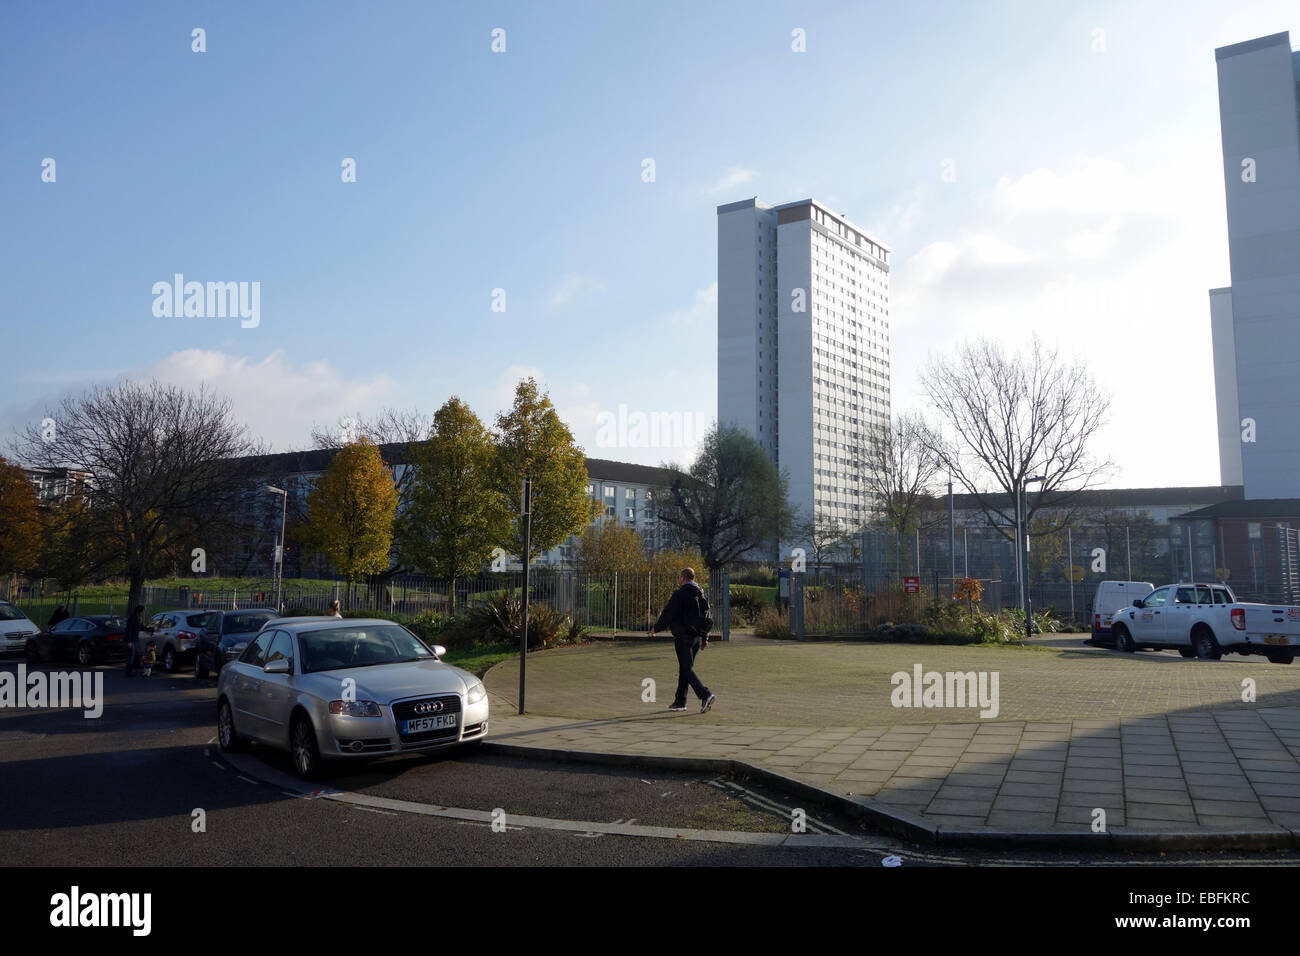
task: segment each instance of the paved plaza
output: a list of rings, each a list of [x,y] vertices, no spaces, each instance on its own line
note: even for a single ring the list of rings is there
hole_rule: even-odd
[[[744,761],[936,829],[1090,833],[1101,809],[1108,832],[1244,831],[1282,845],[1300,830],[1300,667],[1274,665],[1259,657],[1230,656],[1219,662],[1186,660],[1171,652],[1126,655],[1084,646],[1083,635],[1023,648],[888,645],[847,642],[772,642],[740,634],[729,643],[712,642],[696,661],[702,677],[719,698],[710,714],[666,712],[675,684],[675,662],[670,641],[607,642],[529,655],[526,716],[517,717],[518,660],[498,664],[485,679],[493,698],[492,739],[496,742],[588,753],[721,758]],[[978,707],[898,707],[891,702],[896,672],[913,674],[918,663],[924,671],[998,674],[998,715],[982,718]],[[655,682],[655,702],[643,701],[647,677]],[[1254,701],[1243,701],[1243,689],[1253,689]]]

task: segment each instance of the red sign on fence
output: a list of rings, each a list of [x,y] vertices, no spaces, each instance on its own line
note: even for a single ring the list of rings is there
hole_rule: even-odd
[[[913,576],[906,576],[904,579],[904,593],[913,594],[919,593],[920,585],[920,581],[919,577]]]

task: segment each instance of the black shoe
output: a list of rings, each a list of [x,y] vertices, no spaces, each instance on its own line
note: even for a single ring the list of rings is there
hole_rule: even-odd
[[[673,703],[668,709],[670,711],[686,711],[686,705],[684,704]]]
[[[706,713],[712,706],[716,700],[716,695],[711,693],[702,701],[700,711],[702,713]]]

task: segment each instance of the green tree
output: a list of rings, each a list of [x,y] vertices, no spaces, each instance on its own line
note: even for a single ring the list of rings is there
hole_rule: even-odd
[[[569,428],[560,420],[549,397],[541,393],[535,379],[527,378],[517,384],[513,408],[497,417],[497,487],[513,520],[501,546],[512,554],[523,555],[523,524],[521,520],[522,484],[525,477],[532,478],[533,497],[530,546],[530,558],[559,545],[570,535],[582,531],[596,515],[599,506],[586,492],[587,478],[585,452],[574,440]]]
[[[646,567],[646,550],[641,536],[635,529],[611,520],[592,523],[585,528],[579,537],[576,563],[578,570],[589,574],[629,573],[641,570]]]
[[[735,426],[715,426],[706,436],[690,471],[668,466],[676,475],[651,491],[659,521],[674,529],[680,544],[698,548],[708,569],[715,570],[757,548],[773,544],[792,529],[793,515],[787,499],[787,482],[755,439]]]
[[[353,582],[362,575],[378,573],[388,567],[397,501],[397,489],[377,447],[363,438],[356,443],[345,446],[335,456],[308,498],[307,507],[308,514],[304,537],[311,547],[324,555],[332,567],[346,579],[350,603]]]
[[[37,497],[32,483],[24,470],[0,457],[0,574],[9,577],[29,570],[39,562],[42,539]]]
[[[429,440],[417,443],[408,453],[413,472],[406,492],[408,504],[397,523],[396,537],[401,558],[432,578],[450,580],[453,613],[456,605],[455,580],[477,571],[508,532],[508,514],[505,502],[495,484],[496,453],[490,434],[469,406],[453,395],[435,414]]]
[[[72,496],[41,509],[42,543],[40,562],[34,573],[56,579],[61,589],[72,590],[92,580],[117,570],[117,554],[104,548],[105,540],[96,534],[95,522],[84,499],[79,496]]]

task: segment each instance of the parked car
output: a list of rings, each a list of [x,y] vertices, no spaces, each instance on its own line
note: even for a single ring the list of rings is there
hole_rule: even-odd
[[[377,619],[282,619],[268,626],[249,644],[240,658],[224,667],[218,680],[217,737],[222,751],[238,751],[251,739],[291,754],[296,773],[305,780],[322,776],[328,761],[427,751],[482,740],[488,730],[488,702],[485,687],[476,676],[438,660],[446,649],[428,645],[395,622]]]
[[[40,628],[15,605],[7,601],[0,601],[0,655],[25,654],[28,640],[39,632]]]
[[[137,653],[142,652],[144,644],[151,640],[155,643],[158,659],[168,673],[178,672],[182,663],[193,659],[200,635],[209,614],[214,612],[182,609],[156,613],[147,625],[154,633],[149,637],[142,636],[138,642]]]
[[[127,620],[119,615],[89,615],[68,618],[30,638],[27,645],[27,659],[31,663],[72,659],[84,667],[103,662],[124,660],[126,653],[125,629]]]
[[[1102,581],[1099,585],[1094,600],[1093,611],[1092,640],[1094,644],[1112,645],[1114,640],[1111,630],[1112,618],[1114,614],[1128,609],[1134,600],[1144,598],[1154,590],[1154,586],[1146,582],[1116,581]]]
[[[1113,617],[1112,626],[1116,649],[1129,652],[1144,647],[1177,649],[1182,656],[1218,660],[1225,653],[1258,654],[1277,664],[1291,664],[1300,648],[1300,606],[1293,606],[1237,602],[1230,588],[1221,583],[1180,583],[1159,588]]]
[[[224,666],[231,661],[238,659],[251,639],[256,636],[266,623],[279,617],[274,610],[263,608],[209,612],[199,637],[195,653],[195,677],[206,678],[209,674],[218,675]]]

